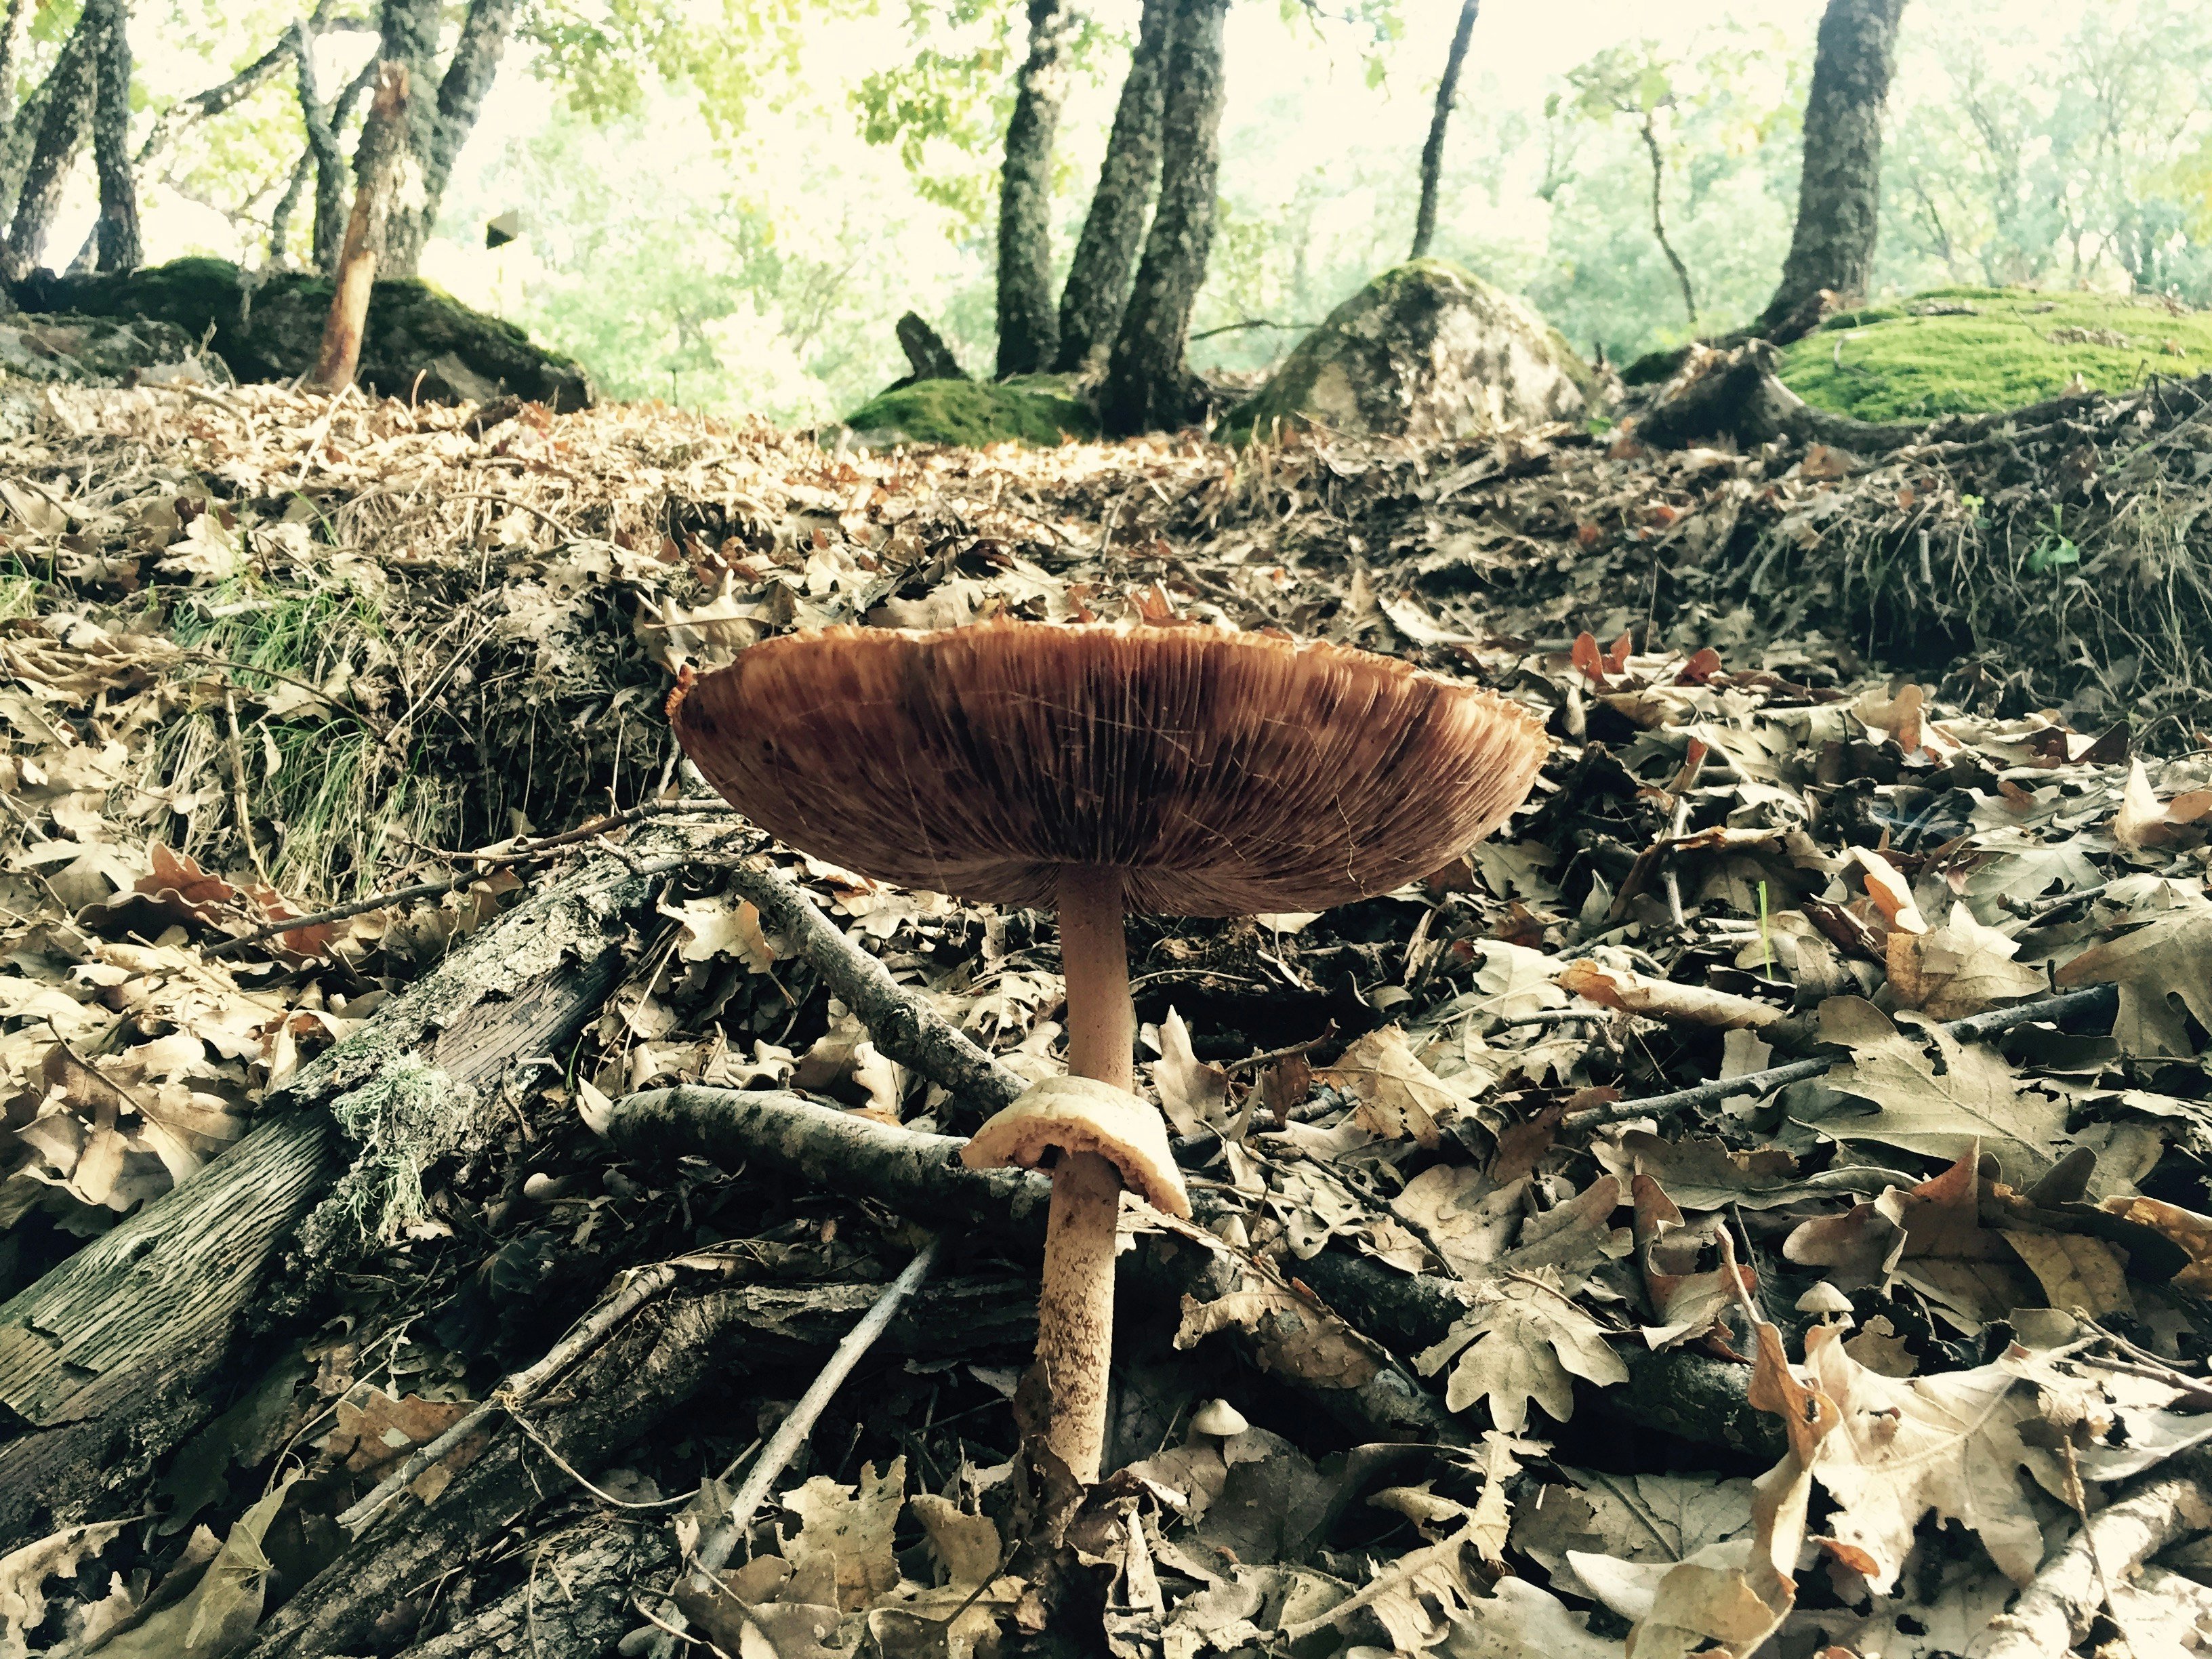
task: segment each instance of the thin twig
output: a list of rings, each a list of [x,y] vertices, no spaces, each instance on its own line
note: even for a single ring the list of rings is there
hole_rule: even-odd
[[[665,1292],[677,1280],[677,1265],[664,1262],[642,1270],[577,1323],[568,1335],[532,1365],[507,1377],[488,1400],[410,1456],[368,1494],[337,1516],[339,1525],[356,1537],[392,1498],[461,1443],[482,1429],[494,1413],[527,1402],[556,1374],[599,1344],[617,1327],[645,1304]]]
[[[840,1343],[811,1386],[782,1421],[732,1499],[729,1515],[702,1538],[695,1558],[695,1571],[709,1581],[727,1562],[775,1480],[808,1438],[833,1395],[887,1327],[901,1304],[926,1280],[937,1262],[942,1241],[933,1236]],[[672,1650],[665,1638],[656,1639],[652,1652],[664,1656]]]
[[[208,948],[202,955],[210,959],[229,956],[267,938],[346,919],[392,904],[447,894],[483,878],[483,867],[447,878],[374,894],[362,899],[304,915],[276,921]],[[665,814],[716,808],[722,803],[683,803],[627,809],[507,854],[438,855],[467,859],[484,867],[530,861],[576,842],[603,835],[607,828]],[[640,864],[611,846],[606,847],[631,866],[623,878],[701,865],[703,860],[693,856]]]
[[[1787,1085],[1823,1074],[1842,1062],[1843,1057],[1814,1057],[1656,1096],[1621,1101],[1568,1115],[1561,1125],[1565,1130],[1592,1128],[1645,1116],[1664,1116],[1744,1094],[1766,1094]],[[1960,1041],[1975,1041],[2026,1024],[2078,1012],[2108,1012],[2116,1006],[2117,988],[2104,983],[1942,1024],[1936,1028]]]

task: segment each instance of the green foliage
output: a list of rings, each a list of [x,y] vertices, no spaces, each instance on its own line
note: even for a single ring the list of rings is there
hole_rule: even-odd
[[[1007,440],[1048,447],[1066,438],[1090,439],[1098,434],[1096,416],[1087,406],[1066,394],[1063,377],[1028,376],[1001,383],[938,380],[922,381],[880,394],[848,415],[844,423],[859,432],[897,432],[911,441],[975,447]]]
[[[2212,313],[2174,313],[2156,300],[2079,293],[1950,288],[1909,301],[1842,315],[1784,351],[1781,378],[1808,401],[1865,420],[1887,422],[2007,410],[2047,399],[2078,384],[2110,390],[2126,389],[2152,374],[2190,375],[2212,371]],[[1973,311],[1919,315],[1963,304]]]

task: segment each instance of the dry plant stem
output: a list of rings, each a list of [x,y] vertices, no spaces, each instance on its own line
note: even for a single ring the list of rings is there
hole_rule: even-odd
[[[727,887],[755,903],[767,931],[785,936],[867,1028],[879,1052],[990,1111],[1009,1104],[1027,1085],[953,1026],[899,988],[880,961],[859,947],[832,923],[803,890],[773,869],[748,860],[729,868]]]
[[[1644,1098],[1625,1100],[1568,1115],[1561,1125],[1565,1130],[1589,1129],[1647,1116],[1666,1116],[1747,1093],[1765,1094],[1791,1083],[1825,1074],[1841,1060],[1841,1056],[1812,1058]],[[2117,1006],[2117,990],[2103,983],[1945,1023],[1937,1028],[1961,1041],[1975,1041],[2027,1024],[2080,1013],[2108,1012]]]
[[[941,1240],[932,1237],[842,1340],[811,1384],[781,1424],[731,1500],[730,1513],[701,1540],[695,1559],[696,1571],[710,1577],[726,1565],[778,1477],[811,1434],[822,1413],[839,1388],[885,1329],[900,1306],[930,1275],[940,1254]],[[663,1657],[674,1650],[673,1637],[656,1637],[650,1651]]]
[[[592,1310],[560,1342],[533,1364],[507,1377],[487,1401],[411,1455],[374,1490],[338,1516],[339,1526],[357,1537],[385,1506],[425,1471],[481,1429],[495,1411],[527,1403],[550,1377],[595,1347],[641,1306],[664,1292],[677,1280],[677,1267],[663,1262],[634,1274],[623,1287]]]
[[[2058,1555],[2045,1565],[2010,1611],[1992,1620],[1966,1649],[1967,1659],[2037,1659],[2069,1651],[2088,1630],[2104,1604],[2106,1580],[2124,1581],[2146,1560],[2182,1537],[2212,1528],[2212,1458],[2200,1452],[2185,1455],[2154,1474],[2147,1474],[2087,1522]]]

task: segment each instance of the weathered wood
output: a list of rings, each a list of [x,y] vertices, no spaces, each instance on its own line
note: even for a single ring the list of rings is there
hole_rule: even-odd
[[[530,1426],[587,1478],[681,1410],[694,1395],[792,1354],[779,1339],[800,1332],[815,1352],[840,1340],[881,1291],[880,1284],[805,1288],[743,1285],[654,1303],[532,1406]],[[260,1626],[246,1659],[276,1659],[365,1650],[372,1622],[500,1536],[520,1516],[573,1494],[573,1484],[528,1436],[505,1431],[428,1505],[395,1504],[367,1533]],[[1034,1333],[1016,1310],[1030,1296],[1025,1284],[1003,1277],[942,1281],[902,1306],[877,1345],[878,1354],[966,1355],[1020,1352]],[[431,1644],[423,1650],[439,1655],[477,1650]]]
[[[676,1565],[672,1534],[666,1526],[592,1522],[533,1546],[523,1583],[468,1615],[446,1633],[405,1650],[398,1659],[483,1659],[511,1655],[525,1659],[604,1659],[624,1634],[644,1625],[629,1604],[633,1586],[665,1574]]]
[[[261,1121],[232,1149],[0,1306],[0,1552],[68,1522],[114,1512],[158,1460],[221,1407],[216,1384],[228,1355],[254,1330],[308,1315],[313,1274],[278,1271],[285,1251],[304,1231],[321,1246],[306,1254],[326,1273],[364,1246],[359,1218],[380,1176],[374,1169],[347,1170],[356,1152],[339,1123],[395,1061],[410,1057],[441,1077],[440,1121],[416,1128],[408,1155],[424,1160],[483,1136],[499,1080],[512,1060],[560,1045],[595,1012],[623,969],[627,928],[649,914],[652,884],[599,859],[569,880],[493,922],[345,1042],[319,1057],[264,1103]]]

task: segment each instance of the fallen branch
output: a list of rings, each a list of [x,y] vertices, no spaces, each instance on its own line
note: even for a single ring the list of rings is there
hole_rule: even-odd
[[[1744,1094],[1765,1094],[1792,1083],[1822,1075],[1844,1061],[1846,1056],[1817,1056],[1652,1097],[1621,1101],[1568,1115],[1562,1121],[1563,1130],[1597,1128],[1615,1122],[1646,1117],[1664,1117]],[[2112,1012],[2117,1006],[2117,988],[2110,984],[2100,984],[1944,1023],[1936,1028],[1963,1042],[1977,1041],[2027,1024],[2077,1014]]]
[[[726,885],[757,906],[767,931],[786,935],[867,1029],[878,1051],[989,1112],[1010,1103],[1027,1085],[1024,1081],[896,982],[880,961],[856,945],[829,921],[799,887],[768,866],[745,860],[730,868]]]
[[[2039,1659],[2068,1652],[2087,1634],[2105,1605],[2105,1585],[2126,1580],[2146,1560],[2185,1536],[2212,1529],[2212,1457],[2200,1451],[2185,1454],[2123,1489],[2113,1502],[2090,1519],[2058,1555],[2045,1565],[2008,1611],[1990,1621],[1966,1650],[1967,1659]]]
[[[1752,1407],[1747,1396],[1751,1369],[1685,1348],[1652,1352],[1638,1341],[1615,1349],[1631,1373],[1627,1382],[1602,1390],[1579,1385],[1577,1392],[1611,1415],[1700,1444],[1723,1446],[1771,1462],[1786,1448],[1778,1419]],[[1431,1275],[1405,1273],[1351,1251],[1328,1249],[1298,1264],[1299,1277],[1357,1324],[1402,1352],[1426,1348],[1442,1339],[1469,1307],[1455,1282]]]
[[[1048,1176],[1015,1170],[972,1171],[958,1162],[962,1138],[919,1133],[784,1093],[684,1086],[646,1091],[617,1102],[607,1123],[607,1139],[628,1156],[665,1158],[688,1153],[730,1167],[768,1168],[848,1197],[871,1200],[909,1218],[949,1227],[984,1228],[1022,1240],[1026,1249],[1041,1253],[1050,1193]],[[1465,1432],[1412,1374],[1378,1351],[1366,1375],[1299,1374],[1264,1320],[1260,1331],[1236,1333],[1255,1358],[1346,1425],[1371,1440],[1456,1440]],[[1139,1295],[1155,1305],[1188,1297],[1203,1305],[1242,1290],[1295,1296],[1273,1270],[1200,1230],[1208,1215],[1228,1212],[1213,1194],[1193,1194],[1200,1227],[1162,1220],[1164,1231],[1119,1258],[1121,1269],[1142,1278]],[[1306,1318],[1334,1331],[1334,1315],[1310,1298],[1305,1310],[1284,1309],[1276,1323]],[[1357,1346],[1358,1334],[1346,1329],[1342,1340]]]
[[[479,867],[452,877],[382,891],[354,902],[302,915],[277,920],[210,946],[202,953],[205,959],[225,957],[269,938],[360,915],[394,904],[446,895],[480,879],[485,869],[533,860],[555,850],[645,819],[695,811],[732,811],[721,802],[703,800],[652,804],[611,814],[505,854],[459,853],[438,855],[471,861]],[[677,860],[647,872],[636,866],[638,873],[653,873],[683,866],[689,860]]]

